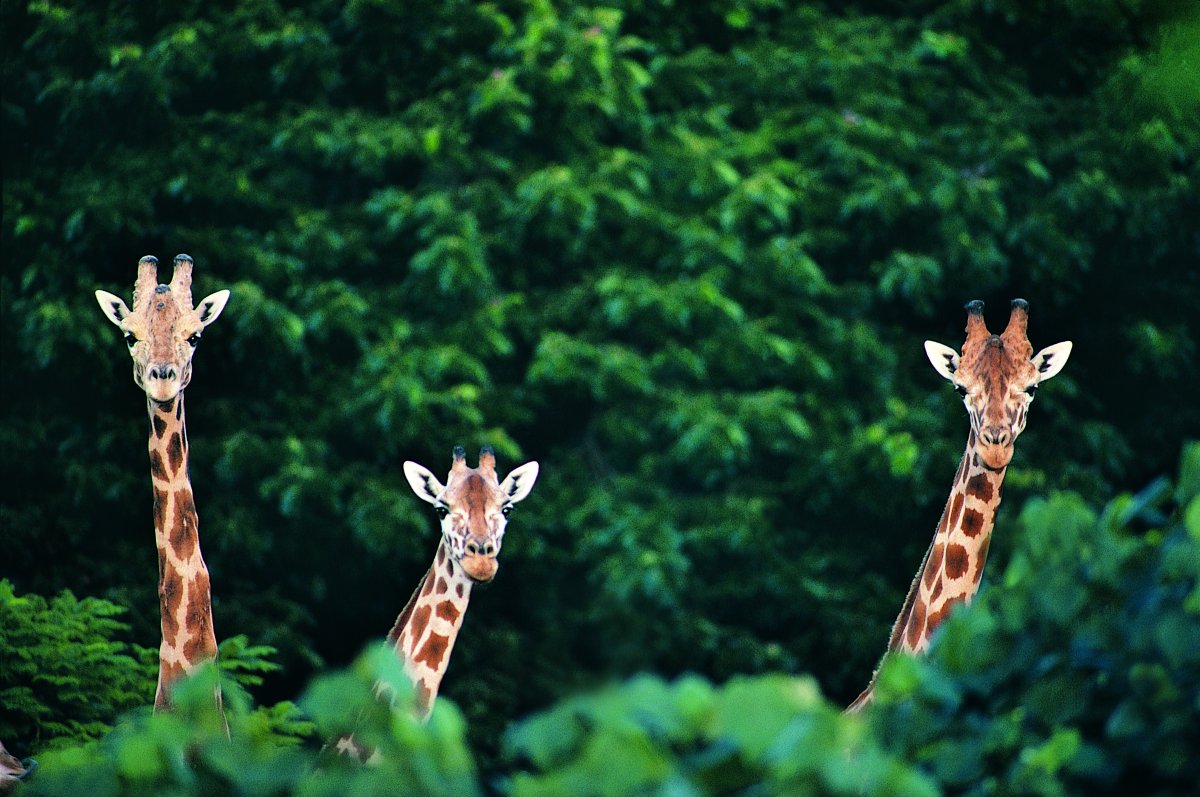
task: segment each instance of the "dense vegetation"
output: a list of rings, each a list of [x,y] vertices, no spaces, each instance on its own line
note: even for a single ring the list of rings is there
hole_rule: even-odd
[[[440,700],[428,726],[418,725],[409,711],[389,711],[374,699],[372,684],[381,677],[407,692],[403,674],[391,652],[375,647],[346,672],[320,676],[299,702],[251,711],[243,690],[226,682],[232,743],[211,708],[211,670],[185,685],[179,712],[151,717],[146,707],[130,715],[101,742],[47,754],[29,792],[42,795],[111,794],[395,794],[466,795],[497,787],[520,797],[649,794],[888,794],[921,796],[943,794],[1192,794],[1199,774],[1196,683],[1200,676],[1200,443],[1184,450],[1178,487],[1160,479],[1136,495],[1122,495],[1098,511],[1070,492],[1028,501],[1016,524],[1019,543],[991,589],[948,621],[926,660],[895,658],[884,665],[876,704],[863,716],[847,716],[825,698],[812,676],[739,676],[720,686],[694,674],[669,682],[649,675],[563,702],[548,711],[513,725],[503,737],[507,766],[482,780],[468,747],[463,716],[451,702]],[[382,752],[381,764],[364,768],[318,751],[319,742],[350,730]]]
[[[455,443],[495,445],[503,470],[531,458],[543,463],[540,481],[512,519],[496,584],[477,593],[443,691],[447,698],[427,733],[384,715],[375,724],[417,789],[467,784],[528,794],[621,789],[597,769],[616,749],[646,754],[619,774],[711,794],[752,782],[857,793],[858,777],[885,779],[900,791],[1112,789],[1143,773],[1172,788],[1192,765],[1178,758],[1196,665],[1183,645],[1195,632],[1195,470],[1181,472],[1177,495],[1110,500],[1172,471],[1183,440],[1199,436],[1200,89],[1187,68],[1200,60],[1200,21],[1171,2],[739,2],[588,4],[251,0],[138,7],[118,3],[3,0],[3,221],[0,231],[1,542],[0,739],[21,755],[59,745],[58,762],[83,762],[162,794],[158,778],[234,778],[257,767],[284,793],[313,765],[312,739],[335,727],[382,662],[372,656],[334,675],[388,628],[435,551],[435,521],[399,474],[405,458],[442,470]],[[92,748],[70,746],[103,733],[126,707],[151,702],[158,626],[142,399],[130,380],[124,347],[91,298],[96,287],[127,294],[139,255],[194,255],[198,296],[227,286],[234,298],[201,345],[188,395],[191,466],[224,658],[262,710],[231,699],[238,765],[206,724],[138,714]],[[967,429],[958,403],[922,357],[922,339],[960,343],[965,300],[987,299],[995,326],[1014,295],[1030,300],[1032,343],[1076,342],[1068,368],[1040,393],[1008,477],[984,592],[926,663],[896,662],[885,681],[897,698],[863,721],[835,716],[869,676],[943,502]],[[595,696],[555,702],[642,670],[657,674]],[[761,721],[740,730],[724,705],[761,705]],[[1148,639],[1119,621],[1158,606]],[[156,744],[166,765],[130,773]]]

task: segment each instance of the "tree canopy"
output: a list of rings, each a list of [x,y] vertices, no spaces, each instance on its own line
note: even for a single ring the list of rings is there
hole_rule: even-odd
[[[189,399],[190,467],[213,589],[216,633],[280,665],[249,690],[268,706],[299,695],[315,674],[346,665],[387,630],[436,550],[436,523],[399,472],[407,458],[440,472],[454,444],[495,446],[503,470],[535,458],[543,475],[511,521],[496,583],[476,595],[444,687],[485,773],[495,771],[509,723],[593,686],[645,670],[660,678],[626,687],[715,709],[729,690],[818,712],[831,733],[852,733],[814,693],[845,703],[865,684],[935,523],[967,431],[956,400],[927,365],[921,341],[961,344],[964,302],[984,298],[998,324],[1011,297],[1029,299],[1033,345],[1075,341],[1068,369],[1040,394],[1009,473],[981,603],[1018,571],[1020,546],[1087,512],[1172,470],[1183,440],[1199,436],[1200,97],[1194,79],[1200,19],[1179,5],[1148,0],[793,3],[763,0],[611,4],[248,0],[131,7],[123,3],[3,0],[4,52],[0,467],[4,594],[58,608],[87,595],[113,657],[157,642],[158,627],[143,410],[119,339],[91,299],[96,287],[126,295],[141,254],[194,256],[198,295],[229,287],[233,298],[198,350]],[[961,693],[935,692],[930,731],[962,732]],[[1082,726],[1076,736],[1046,735],[1042,769],[1096,742]],[[519,753],[558,766],[584,748],[539,753],[530,730],[510,733]],[[84,738],[88,713],[56,716],[41,737]],[[953,628],[991,620],[995,646],[1014,644],[1000,604]],[[909,767],[914,749],[880,738],[871,756]],[[732,680],[766,673],[811,674],[815,682]],[[550,786],[533,774],[510,784],[528,794]],[[701,745],[693,716],[679,725],[688,745]],[[1104,551],[1103,567],[1122,568],[1118,552]],[[1134,523],[1127,544],[1154,536]]]

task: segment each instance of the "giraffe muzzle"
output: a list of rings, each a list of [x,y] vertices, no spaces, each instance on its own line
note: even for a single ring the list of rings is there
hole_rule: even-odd
[[[977,446],[977,450],[981,464],[994,471],[998,471],[1008,466],[1011,461],[1014,451],[1011,439],[1007,445],[989,445],[982,442]]]
[[[174,366],[150,366],[146,372],[143,384],[147,395],[153,400],[159,403],[165,403],[174,399],[184,387],[179,377],[179,369]]]
[[[147,378],[153,380],[175,380],[177,377],[177,370],[173,364],[164,364],[150,367],[147,373]]]
[[[460,561],[461,566],[468,577],[477,582],[487,582],[492,580],[498,570],[498,559],[493,555],[489,556],[480,554],[474,554],[467,552]]]
[[[984,445],[996,447],[1008,447],[1013,440],[1013,436],[1009,428],[1001,426],[989,426],[981,431],[980,439]]]
[[[176,397],[182,388],[179,369],[173,364],[167,363],[152,364],[147,368],[144,379],[144,388],[151,399],[157,402],[167,402]]]

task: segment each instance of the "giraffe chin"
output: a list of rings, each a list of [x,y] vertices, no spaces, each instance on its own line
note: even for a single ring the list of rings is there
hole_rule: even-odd
[[[993,446],[979,445],[977,449],[980,464],[992,471],[1000,471],[1007,467],[1011,461],[1014,451],[1013,446]]]
[[[465,573],[475,582],[487,582],[493,579],[498,569],[498,563],[495,557],[476,554],[463,556],[460,563]]]
[[[153,401],[161,404],[171,402],[177,397],[181,390],[181,386],[177,381],[155,380],[147,380],[145,386],[148,397]]]

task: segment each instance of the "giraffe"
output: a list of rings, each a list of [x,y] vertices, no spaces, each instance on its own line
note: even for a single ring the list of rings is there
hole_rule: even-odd
[[[171,284],[157,284],[157,258],[148,255],[139,261],[131,311],[121,298],[100,289],[94,293],[106,317],[121,329],[132,357],[134,382],[145,391],[150,424],[148,445],[153,495],[153,515],[158,564],[161,626],[160,665],[154,706],[156,711],[170,707],[172,685],[204,662],[216,659],[217,648],[212,616],[209,572],[201,555],[196,508],[188,475],[188,439],[185,425],[184,390],[191,380],[193,355],[204,330],[220,315],[230,297],[227,289],[210,294],[193,309],[191,291],[193,259],[184,253],[176,256]],[[215,695],[218,711],[223,716],[219,686]]]
[[[473,585],[493,580],[498,569],[498,557],[507,524],[507,518],[514,505],[528,496],[539,474],[539,464],[533,460],[513,469],[502,482],[498,480],[493,449],[487,445],[481,449],[477,469],[468,467],[463,446],[453,448],[453,463],[444,486],[430,470],[410,460],[402,464],[406,479],[417,496],[432,505],[440,520],[442,535],[433,562],[397,618],[387,637],[387,644],[400,659],[415,692],[415,710],[421,722],[428,719],[464,619]],[[349,735],[337,740],[337,751],[366,761],[375,758]],[[378,683],[375,691],[382,697],[392,691],[386,684]]]
[[[29,779],[37,769],[37,762],[32,759],[19,760],[5,749],[4,745],[0,742],[0,795],[11,793],[21,781]]]
[[[1007,328],[999,336],[988,332],[983,315],[983,302],[978,300],[967,303],[967,334],[961,355],[949,346],[926,340],[925,353],[937,372],[952,383],[963,399],[971,421],[968,441],[936,532],[892,629],[885,657],[897,651],[919,654],[927,650],[932,635],[954,606],[971,601],[978,589],[987,554],[1006,469],[1013,455],[1015,439],[1025,427],[1028,409],[1039,384],[1060,373],[1072,350],[1071,341],[1057,343],[1034,354],[1027,337],[1028,302],[1014,299]],[[859,711],[873,699],[878,667],[868,686],[846,711]]]

